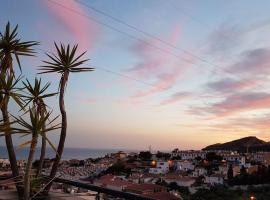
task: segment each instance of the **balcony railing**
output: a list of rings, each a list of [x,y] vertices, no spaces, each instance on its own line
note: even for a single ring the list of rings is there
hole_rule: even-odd
[[[52,181],[56,183],[61,183],[67,185],[72,186],[97,192],[97,199],[99,199],[99,194],[105,194],[113,197],[126,199],[129,200],[155,200],[152,198],[141,195],[127,192],[120,191],[102,187],[91,184],[85,183],[82,182],[69,180],[61,178],[56,178]],[[13,177],[0,177],[0,180],[6,180],[11,178]],[[34,198],[38,200],[38,196]]]

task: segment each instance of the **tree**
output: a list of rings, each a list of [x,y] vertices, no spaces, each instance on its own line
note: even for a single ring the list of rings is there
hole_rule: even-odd
[[[139,158],[143,160],[150,160],[152,156],[151,152],[149,151],[141,151],[139,154]]]
[[[5,132],[4,136],[6,141],[6,145],[8,152],[10,163],[12,174],[16,181],[16,187],[20,200],[23,193],[23,186],[18,182],[20,182],[20,178],[15,151],[13,145],[12,136],[10,132],[10,121],[8,111],[8,104],[11,99],[15,101],[18,105],[22,107],[23,103],[21,100],[20,89],[18,85],[20,78],[16,79],[13,77],[8,75],[7,77],[0,75],[0,105],[3,117],[3,119],[1,122],[1,132]]]
[[[211,162],[214,161],[221,161],[222,159],[222,157],[218,155],[214,152],[210,152],[206,153],[206,160]]]
[[[123,161],[119,161],[117,162],[107,169],[105,173],[108,174],[113,174],[117,175],[126,174],[128,177],[131,173],[131,169],[126,167],[126,165]]]
[[[244,176],[245,175],[247,174],[246,169],[243,165],[240,170],[240,175]]]
[[[32,107],[36,107],[37,111],[37,113],[41,116],[39,117],[44,117],[44,115],[48,113],[47,110],[47,106],[45,103],[44,99],[55,95],[58,93],[47,93],[46,95],[46,91],[49,87],[51,83],[46,83],[42,88],[41,79],[39,79],[35,78],[34,86],[27,80],[23,83],[24,87],[25,85],[26,95],[22,96],[24,99],[26,103],[25,103],[24,107],[26,107],[31,103],[33,104]],[[42,135],[42,141],[41,152],[39,161],[39,165],[37,169],[37,173],[36,176],[38,176],[42,169],[44,161],[46,150],[46,137]],[[47,127],[43,127],[44,130]]]
[[[59,105],[62,118],[61,133],[56,156],[52,168],[50,175],[50,179],[54,179],[59,165],[64,148],[65,141],[67,130],[67,117],[65,109],[64,96],[67,83],[69,75],[69,73],[73,73],[93,71],[95,68],[83,67],[79,67],[89,59],[81,59],[86,52],[83,53],[77,56],[77,49],[78,45],[73,46],[71,49],[70,44],[66,46],[62,44],[58,45],[54,42],[57,54],[46,54],[50,60],[48,61],[44,61],[45,65],[41,66],[40,70],[41,70],[40,74],[51,73],[59,73],[61,76],[59,86],[60,86],[59,91],[60,92],[59,99]],[[46,188],[47,193],[49,191],[52,184],[52,181]]]
[[[4,32],[0,32],[0,74],[3,80],[8,74],[10,77],[14,77],[13,58],[15,58],[21,71],[20,56],[33,56],[35,52],[33,51],[32,47],[40,43],[33,41],[21,42],[20,38],[18,38],[18,32],[17,34],[18,24],[12,31],[8,21]],[[8,152],[9,158],[11,165],[12,175],[17,178],[14,180],[18,180],[19,173],[18,169],[16,155],[14,149],[12,137],[9,131],[11,130],[7,127],[5,134],[5,139]],[[0,102],[4,102],[1,107],[1,109],[3,120],[6,126],[8,126],[10,121],[9,119],[8,108],[9,96],[2,94],[0,94]],[[18,184],[16,184],[17,191],[18,193],[19,199],[22,199],[23,191],[22,187]]]
[[[21,117],[15,117],[14,115],[15,121],[15,122],[19,124],[20,125],[19,129],[18,127],[10,127],[11,133],[12,134],[22,134],[22,138],[23,137],[31,135],[31,140],[27,141],[20,145],[20,147],[26,146],[26,145],[30,144],[30,148],[26,166],[25,171],[24,179],[23,183],[24,187],[24,198],[25,200],[29,200],[30,198],[30,185],[31,177],[32,165],[37,144],[39,135],[46,138],[46,139],[51,145],[53,149],[54,147],[52,144],[47,138],[45,134],[47,132],[60,128],[58,124],[54,125],[53,126],[53,122],[57,119],[57,117],[47,123],[48,120],[51,114],[51,112],[45,113],[47,114],[42,115],[38,112],[36,107],[32,107],[34,108],[29,108],[28,112],[29,114],[30,122],[28,122],[24,119]],[[49,128],[44,128],[44,127],[48,127]]]
[[[230,185],[231,183],[231,182],[233,179],[233,169],[231,164],[230,164],[228,169],[227,176],[229,183]]]

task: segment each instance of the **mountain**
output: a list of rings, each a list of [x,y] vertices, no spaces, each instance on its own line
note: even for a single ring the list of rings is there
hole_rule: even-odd
[[[261,140],[254,136],[248,136],[250,137],[246,137],[221,144],[221,143],[211,145],[204,148],[202,149],[205,150],[229,150],[233,151],[246,152],[248,148],[249,153],[250,152],[263,151],[270,151],[270,143],[265,141]]]

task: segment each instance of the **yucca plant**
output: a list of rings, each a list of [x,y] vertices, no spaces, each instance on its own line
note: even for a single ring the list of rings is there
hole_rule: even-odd
[[[95,68],[83,67],[80,66],[85,63],[89,59],[82,59],[86,52],[85,52],[77,56],[77,49],[78,45],[71,47],[68,45],[66,46],[62,44],[58,45],[54,43],[56,50],[56,54],[46,54],[50,60],[48,61],[42,61],[46,64],[40,67],[40,74],[51,73],[59,73],[61,76],[59,86],[59,105],[62,118],[61,133],[57,151],[56,157],[53,164],[50,175],[50,178],[54,178],[56,174],[61,158],[64,148],[65,141],[67,129],[67,115],[66,115],[64,99],[65,89],[68,79],[70,73],[75,73],[93,71]],[[51,183],[45,188],[46,192],[50,191]]]
[[[57,118],[57,117],[49,121],[49,117],[51,116],[51,112],[47,112],[47,113],[41,116],[39,112],[37,111],[37,107],[33,107],[28,109],[29,117],[29,122],[21,117],[19,117],[13,116],[15,120],[14,121],[15,123],[19,125],[20,126],[8,127],[4,126],[4,129],[8,128],[10,130],[10,134],[20,134],[21,136],[22,137],[31,136],[31,139],[27,141],[20,145],[20,147],[23,147],[30,144],[30,148],[26,166],[25,171],[23,183],[24,187],[24,191],[23,198],[25,200],[30,200],[30,186],[32,170],[32,165],[38,140],[39,135],[40,136],[44,137],[54,150],[56,151],[55,147],[47,137],[46,134],[48,132],[60,128],[59,124],[53,124]],[[4,134],[0,135],[1,136],[6,134]]]
[[[40,79],[35,78],[35,81],[33,85],[27,80],[25,81],[27,82],[23,82],[24,88],[25,92],[26,90],[26,95],[23,95],[23,99],[25,100],[25,103],[24,107],[26,107],[30,104],[32,104],[32,107],[36,107],[37,111],[41,118],[45,114],[47,114],[47,106],[45,102],[45,98],[51,97],[57,94],[58,93],[46,93],[50,85],[50,83],[46,83],[43,87]],[[40,176],[39,175],[42,169],[44,161],[46,150],[46,138],[42,136],[41,151],[38,168],[37,171],[36,176]],[[44,130],[47,127],[43,127]]]
[[[0,32],[0,47],[1,73],[2,75],[8,73],[11,75],[14,75],[13,60],[13,58],[15,58],[20,69],[21,70],[20,56],[34,56],[35,51],[34,51],[32,47],[39,44],[38,42],[32,41],[22,42],[20,38],[18,38],[18,34],[17,29],[18,31],[18,26],[17,24],[13,30],[11,30],[10,23],[8,22],[7,24],[4,32]]]
[[[13,59],[15,58],[20,69],[21,70],[20,56],[33,56],[34,54],[33,46],[40,44],[34,41],[30,41],[22,42],[20,38],[18,38],[18,25],[16,25],[14,29],[11,29],[9,21],[5,28],[4,32],[0,32],[0,75],[4,78],[8,75],[12,77],[14,76]],[[5,139],[11,166],[12,174],[16,178],[19,174],[16,156],[14,149],[12,137],[9,133],[9,129],[6,129],[7,131],[5,135]],[[9,98],[5,97],[4,95],[0,95],[0,101],[7,101],[1,109],[4,123],[9,124],[8,105]],[[23,193],[22,188],[18,185],[16,185],[19,199],[22,199]]]
[[[8,106],[10,99],[14,100],[21,108],[23,107],[23,103],[21,97],[21,93],[20,95],[21,88],[17,87],[20,80],[20,78],[16,78],[12,76],[7,75],[6,77],[2,75],[0,75],[0,106],[2,113],[3,120],[3,125],[6,127],[5,132],[5,139],[8,153],[10,162],[11,164],[12,175],[17,178],[15,179],[17,183],[19,180],[18,175],[19,177],[19,171],[17,165],[16,155],[14,150],[12,138],[9,127],[10,122],[8,110]],[[21,185],[16,183],[16,186],[18,193],[20,199],[23,194],[23,189]]]

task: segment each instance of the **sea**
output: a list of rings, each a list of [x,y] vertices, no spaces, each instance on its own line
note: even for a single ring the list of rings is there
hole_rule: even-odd
[[[79,148],[65,148],[64,151],[62,158],[63,160],[78,159],[83,160],[81,159],[94,158],[103,157],[108,154],[115,153],[121,151],[123,151],[127,153],[134,152],[138,152],[138,150],[117,149],[99,149]],[[15,148],[17,159],[18,160],[22,160],[27,159],[29,150],[29,148]],[[0,158],[8,158],[8,153],[5,146],[0,146]],[[46,158],[54,158],[55,156],[55,152],[52,148],[47,148],[46,153]],[[39,159],[40,152],[40,148],[38,147],[35,154],[35,159]]]

